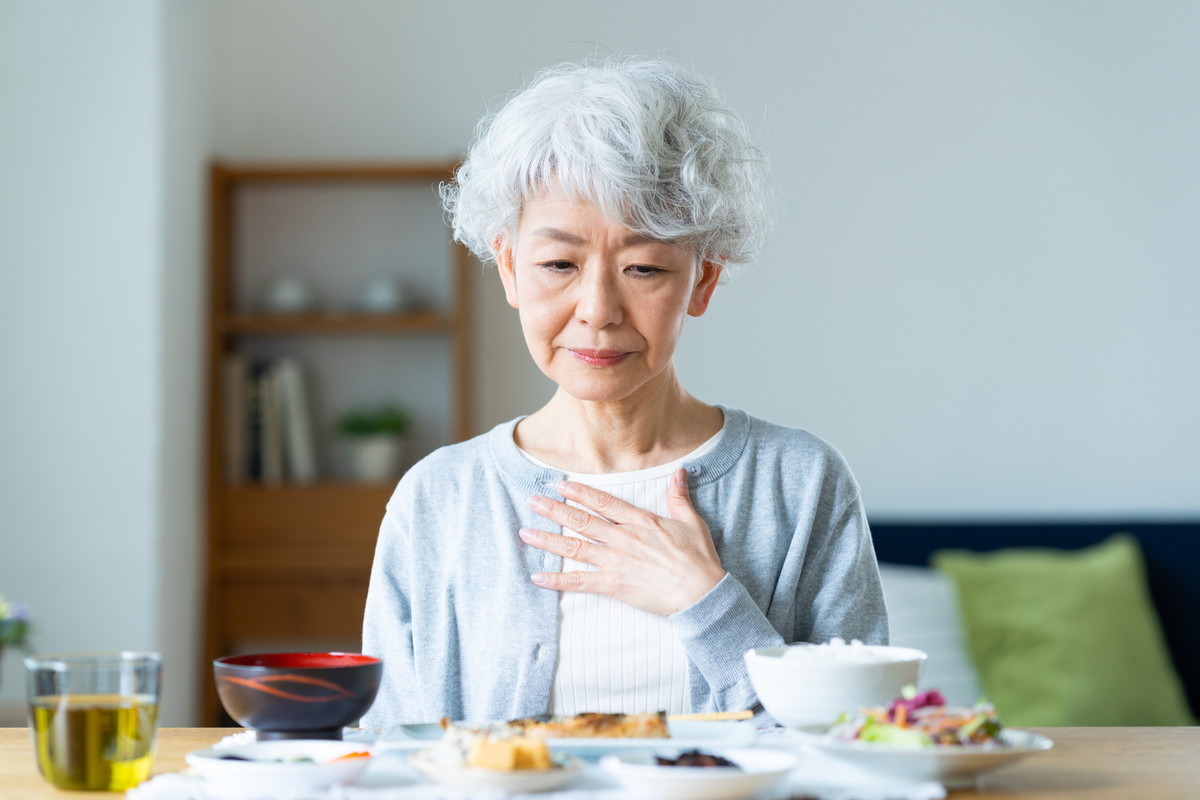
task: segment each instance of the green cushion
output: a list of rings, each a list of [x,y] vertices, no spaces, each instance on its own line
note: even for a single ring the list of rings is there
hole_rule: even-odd
[[[1120,533],[1093,547],[1070,551],[1045,548],[1017,548],[982,553],[957,550],[943,550],[933,554],[933,566],[950,577],[956,587],[969,650],[985,692],[1006,724],[1017,726],[1098,726],[1193,725],[1180,680],[1176,674],[1146,585],[1144,563],[1135,538]]]

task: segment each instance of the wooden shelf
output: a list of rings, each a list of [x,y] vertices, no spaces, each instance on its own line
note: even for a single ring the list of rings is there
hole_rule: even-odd
[[[252,494],[292,495],[297,496],[314,495],[332,491],[343,492],[354,492],[366,495],[373,495],[379,492],[391,492],[395,487],[395,483],[391,481],[381,483],[341,480],[320,480],[308,483],[297,483],[291,482],[269,483],[259,482],[227,483],[224,488],[226,492]]]
[[[338,248],[343,240],[368,246],[388,240],[386,228],[348,236],[335,222],[347,197],[350,203],[378,203],[453,179],[454,163],[214,163],[209,171],[209,294],[207,312],[206,596],[203,652],[206,663],[260,641],[311,642],[316,649],[359,638],[376,537],[395,483],[367,484],[325,479],[310,483],[230,483],[226,476],[226,364],[232,354],[270,360],[279,352],[304,362],[343,347],[356,347],[355,336],[410,338],[396,351],[427,366],[434,357],[446,378],[448,437],[454,442],[470,436],[470,299],[467,287],[469,258],[465,247],[446,243],[447,297],[434,300],[441,307],[404,313],[261,313],[242,310],[250,306],[245,288],[270,267],[242,263],[273,240],[294,248],[307,234]],[[285,203],[318,195],[329,210],[297,221],[283,213],[265,227],[246,211],[248,201]],[[224,720],[211,676],[205,676],[202,719],[209,726]],[[388,224],[413,226],[412,233],[428,232],[420,199],[413,217],[395,217]],[[354,382],[321,385],[316,367],[309,374],[317,391]],[[389,184],[388,191],[360,191],[362,183]],[[347,337],[348,344],[329,349],[324,341]],[[377,353],[378,342],[363,341],[365,352]],[[429,242],[418,238],[415,249]],[[367,369],[382,368],[372,360]]]
[[[297,578],[308,576],[346,576],[366,580],[371,570],[373,551],[353,552],[328,548],[308,549],[234,550],[227,551],[220,555],[213,566],[225,580],[261,577],[268,579]]]
[[[405,181],[412,182],[425,180],[437,182],[450,180],[456,167],[456,163],[388,162],[327,163],[322,164],[298,162],[277,162],[273,163],[238,164],[215,164],[212,170],[222,178],[244,182],[275,182],[296,183],[300,182],[377,181]]]
[[[236,551],[276,552],[282,560],[297,552],[310,553],[324,548],[368,554],[372,552],[380,523],[394,486],[326,482],[317,484],[268,486],[259,484],[227,485],[221,490],[219,500],[220,515],[212,541],[218,550],[214,555],[215,562],[220,563],[225,552]]]
[[[216,323],[223,333],[232,335],[313,334],[429,333],[444,333],[452,331],[457,321],[453,315],[437,312],[415,312],[398,314],[305,313],[301,314],[255,313],[237,314],[221,317]]]

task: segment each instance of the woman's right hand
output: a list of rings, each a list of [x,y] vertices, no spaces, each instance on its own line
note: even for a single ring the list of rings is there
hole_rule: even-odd
[[[584,507],[580,508],[538,494],[528,499],[532,510],[587,539],[559,535],[542,530],[523,528],[518,532],[523,542],[548,552],[595,566],[595,571],[541,572],[531,575],[532,582],[549,590],[600,593],[647,612],[666,616],[688,608],[710,591],[725,575],[708,527],[691,504],[685,469],[678,469],[674,476],[667,495],[670,517],[660,517],[595,488],[565,480],[556,487],[564,497]]]

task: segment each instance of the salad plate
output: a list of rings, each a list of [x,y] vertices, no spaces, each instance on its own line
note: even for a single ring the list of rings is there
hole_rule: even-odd
[[[670,738],[616,738],[604,737],[582,738],[550,738],[545,741],[550,750],[587,758],[596,758],[610,753],[664,747],[677,749],[727,747],[746,747],[754,744],[757,738],[757,730],[751,720],[682,720],[669,722]],[[442,738],[444,731],[437,723],[395,726],[376,742],[378,747],[388,749],[418,749],[426,747]]]
[[[825,754],[869,772],[918,781],[937,781],[949,787],[972,786],[979,775],[1015,762],[1036,753],[1051,749],[1053,742],[1045,736],[1029,731],[1005,728],[998,733],[996,742],[988,744],[909,746],[857,740],[846,740],[830,735],[828,727],[793,730],[805,744]]]
[[[555,765],[548,769],[527,769],[503,770],[468,767],[448,761],[433,749],[422,749],[409,754],[409,763],[427,779],[446,787],[469,791],[500,791],[507,794],[548,791],[563,787],[579,776],[583,769],[583,762],[576,758],[558,755],[554,757]]]
[[[942,693],[935,689],[917,692],[915,686],[906,686],[902,694],[886,707],[862,708],[857,715],[843,714],[834,725],[814,728],[802,727],[796,731],[801,739],[816,750],[867,771],[920,781],[936,781],[952,787],[971,786],[980,774],[1001,767],[1052,747],[1050,739],[1032,732],[1003,727],[993,705],[983,700],[972,706],[948,706]]]

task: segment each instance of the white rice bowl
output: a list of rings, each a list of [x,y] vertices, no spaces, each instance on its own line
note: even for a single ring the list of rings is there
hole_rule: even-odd
[[[927,658],[924,652],[911,648],[871,645],[834,639],[825,644],[797,644],[780,647],[757,648],[747,651],[744,657],[752,684],[766,711],[783,725],[799,728],[832,724],[842,712],[855,713],[860,707],[886,705],[899,696],[906,685],[918,685],[921,670]]]

